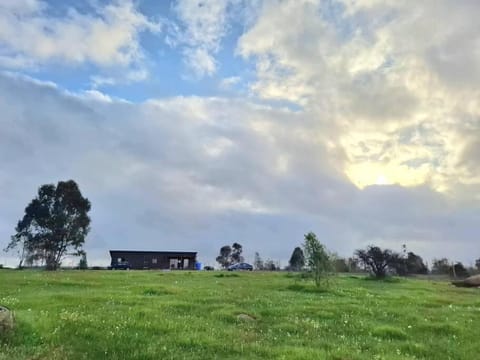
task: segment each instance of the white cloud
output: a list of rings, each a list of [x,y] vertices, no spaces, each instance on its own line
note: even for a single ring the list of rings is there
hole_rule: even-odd
[[[52,6],[39,0],[1,2],[0,7],[0,64],[5,67],[14,68],[29,68],[35,65],[42,65],[52,63],[60,63],[74,66],[79,64],[90,63],[105,69],[118,67],[127,68],[132,68],[130,80],[145,79],[145,69],[143,65],[144,54],[139,42],[139,36],[143,31],[160,32],[160,24],[150,20],[136,9],[132,1],[115,1],[109,4],[95,6],[90,13],[81,12],[74,7],[68,7],[62,17],[51,14]]]
[[[480,10],[480,3],[472,1],[425,1],[413,3],[408,1],[336,1],[329,7],[326,2],[306,0],[302,1],[265,1],[256,19],[239,39],[237,53],[255,64],[257,78],[250,89],[261,98],[294,102],[336,128],[334,142],[341,145],[348,159],[343,166],[353,182],[362,186],[371,184],[379,177],[389,178],[392,182],[408,186],[425,183],[439,190],[457,194],[462,184],[480,184],[480,179],[473,175],[471,164],[463,159],[471,150],[462,150],[469,138],[477,136],[480,128],[480,110],[478,105],[480,73],[480,26],[475,16]]]
[[[83,95],[85,98],[94,100],[99,101],[112,102],[112,98],[111,97],[96,90],[86,90]]]
[[[207,75],[212,75],[216,70],[217,65],[215,60],[213,56],[209,53],[207,49],[201,47],[197,48],[188,48],[184,50],[184,60],[188,65],[192,71],[196,76],[201,77]]]
[[[150,100],[139,105],[110,98],[98,92],[77,95],[64,92],[56,87],[22,77],[0,75],[0,106],[2,110],[0,140],[0,190],[3,195],[0,210],[0,248],[4,246],[24,208],[40,184],[71,178],[79,182],[82,192],[92,200],[92,231],[87,248],[90,258],[106,258],[109,247],[122,248],[198,250],[203,261],[212,261],[220,246],[237,240],[243,244],[249,258],[256,250],[266,257],[287,260],[294,246],[301,243],[304,232],[315,230],[329,248],[349,256],[355,248],[374,242],[395,248],[405,241],[413,251],[421,251],[423,256],[447,256],[468,261],[477,246],[478,224],[480,220],[479,202],[459,200],[433,191],[426,186],[403,188],[398,186],[368,187],[362,191],[354,187],[343,173],[343,164],[348,160],[331,140],[335,130],[328,124],[320,124],[313,114],[276,109],[239,100],[191,97]],[[454,239],[455,247],[449,245]]]
[[[194,249],[211,258],[222,244],[238,241],[265,256],[285,259],[307,230],[316,231],[329,248],[349,256],[354,248],[374,242],[398,249],[403,242],[426,257],[446,256],[469,261],[477,246],[480,217],[480,148],[478,140],[480,132],[480,69],[478,3],[471,1],[428,1],[412,3],[404,1],[269,1],[250,7],[255,11],[238,43],[237,53],[255,65],[256,77],[249,90],[262,101],[281,100],[299,105],[297,112],[240,99],[188,97],[153,99],[140,104],[127,103],[95,90],[71,95],[54,86],[23,77],[0,76],[0,162],[0,190],[5,195],[0,212],[0,239],[6,239],[38,184],[71,177],[77,180],[94,205],[91,249],[101,255],[109,246],[124,247]],[[228,2],[180,2],[174,7],[181,22],[169,43],[180,48],[196,76],[206,76],[218,70],[216,57],[228,28]],[[46,10],[37,1],[24,1],[22,8],[10,1],[8,11],[20,11],[19,20],[44,16]],[[12,63],[41,59],[37,49],[11,59]],[[125,62],[133,79],[145,76],[134,60]],[[118,80],[107,75],[92,78],[99,84],[113,84]],[[128,47],[118,58],[126,59],[140,49]],[[224,85],[235,83],[237,78],[226,78]],[[40,37],[61,36],[40,31]],[[68,55],[54,54],[53,58],[66,60]],[[88,16],[75,13],[69,19]],[[84,61],[93,61],[85,51]],[[113,54],[111,60],[123,63]]]
[[[172,46],[180,46],[183,48],[184,60],[188,67],[196,77],[201,77],[211,75],[215,73],[217,69],[217,62],[214,56],[219,52],[222,38],[226,35],[228,28],[227,22],[228,18],[227,10],[232,0],[212,0],[208,1],[194,0],[178,0],[174,7],[179,23],[178,25],[173,24],[172,30],[170,35],[169,42]]]
[[[221,80],[220,84],[220,88],[225,89],[229,89],[240,82],[241,80],[242,79],[238,76],[231,76],[233,77],[228,77]]]
[[[107,75],[92,75],[90,78],[92,88],[100,88],[106,86],[112,86],[120,84],[126,84],[134,82],[140,82],[148,78],[149,74],[148,70],[140,65],[141,66],[135,65],[137,66],[132,67],[126,71],[121,71],[124,69],[118,69],[115,71],[109,71]]]

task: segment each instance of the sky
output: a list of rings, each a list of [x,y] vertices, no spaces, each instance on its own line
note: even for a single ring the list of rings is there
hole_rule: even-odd
[[[198,251],[199,261],[212,265],[221,245],[242,243],[246,260],[252,262],[254,253],[286,265],[294,247],[302,244],[304,234],[312,230],[331,252],[348,257],[357,249],[373,244],[399,251],[402,245],[428,259],[444,257],[471,265],[480,255],[480,45],[480,2],[469,0],[435,0],[413,1],[391,0],[193,0],[163,1],[145,0],[68,0],[1,0],[0,9],[0,248],[5,248],[25,208],[42,184],[74,179],[92,204],[90,230],[85,246],[90,264],[108,265],[109,249]],[[0,253],[0,263],[15,265],[13,254]]]

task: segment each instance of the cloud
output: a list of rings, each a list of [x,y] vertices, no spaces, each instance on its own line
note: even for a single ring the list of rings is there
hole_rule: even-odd
[[[147,31],[155,33],[160,32],[160,24],[149,19],[137,10],[132,1],[116,1],[103,5],[96,5],[87,12],[72,6],[56,9],[51,5],[39,0],[4,1],[0,6],[0,64],[5,67],[12,68],[28,68],[55,63],[64,64],[68,66],[76,66],[80,64],[93,64],[104,70],[116,68],[136,68],[137,75],[129,76],[131,80],[142,79],[146,76],[138,77],[138,71],[145,72],[143,61],[145,56],[139,38],[141,33]],[[63,12],[61,16],[55,15],[54,10]]]
[[[90,78],[91,87],[95,89],[96,88],[100,88],[106,86],[113,86],[121,84],[126,84],[134,82],[140,82],[147,79],[149,75],[149,71],[141,66],[136,65],[136,66],[131,68],[126,72],[119,69],[115,71],[110,70],[108,75],[92,75]]]
[[[249,257],[258,250],[263,256],[286,260],[293,248],[301,243],[304,232],[314,230],[330,249],[349,256],[355,248],[373,243],[397,249],[403,244],[427,257],[444,256],[469,262],[477,248],[480,213],[480,162],[479,45],[478,4],[472,1],[427,1],[415,3],[400,1],[272,1],[254,2],[245,13],[245,30],[238,40],[236,53],[254,66],[255,75],[248,98],[173,97],[148,100],[137,104],[117,99],[97,90],[79,93],[67,93],[57,86],[12,74],[0,75],[0,162],[0,190],[4,195],[0,209],[0,239],[7,239],[26,205],[40,184],[74,177],[93,204],[93,229],[87,249],[100,259],[109,247],[124,248],[197,250],[210,263],[221,245],[238,241],[244,245]],[[169,42],[180,49],[195,76],[208,76],[218,70],[218,54],[232,14],[227,2],[180,2],[174,7],[180,23],[170,23]],[[26,1],[1,3],[24,27],[33,26],[48,13],[45,3]],[[136,65],[142,50],[135,44],[121,56],[133,77],[145,76]],[[1,53],[0,61],[11,55],[12,64],[42,61],[36,50],[17,50],[17,54]],[[107,18],[73,12],[68,19],[92,19],[101,23]],[[115,84],[116,78],[103,74],[91,79],[99,84]],[[40,38],[61,35],[40,30]],[[223,85],[237,83],[237,78],[226,78]],[[148,29],[142,19],[134,29]],[[70,56],[56,54],[52,58],[65,60]],[[35,20],[29,25],[21,21],[26,18]]]
[[[220,84],[220,88],[227,90],[231,88],[237,84],[241,82],[241,77],[237,76],[231,76],[233,77],[228,77],[221,80]]]
[[[92,231],[86,244],[90,259],[106,264],[109,248],[198,250],[202,261],[212,262],[220,246],[237,241],[244,245],[248,259],[258,250],[263,256],[286,261],[294,247],[302,242],[303,234],[313,229],[331,250],[350,256],[354,249],[373,242],[397,249],[404,241],[411,249],[427,256],[449,256],[468,261],[477,245],[476,231],[480,216],[478,202],[465,203],[437,192],[425,185],[409,188],[394,186],[372,186],[359,191],[342,172],[346,156],[331,140],[335,130],[329,123],[319,123],[311,113],[279,109],[238,99],[183,97],[150,100],[137,104],[120,101],[97,92],[74,94],[63,91],[58,87],[11,74],[0,76],[0,106],[2,110],[0,140],[0,190],[3,194],[0,212],[0,246],[4,247],[26,205],[41,184],[72,178],[78,182],[82,191],[92,202]]]
[[[270,100],[290,101],[301,106],[337,128],[334,142],[341,145],[347,157],[344,169],[354,183],[362,187],[373,184],[378,177],[390,178],[391,182],[405,186],[428,184],[438,190],[456,194],[462,183],[480,183],[467,168],[462,169],[459,165],[469,163],[466,159],[472,151],[463,149],[468,137],[464,128],[469,127],[471,136],[478,136],[480,112],[477,100],[480,94],[477,86],[480,72],[480,27],[474,16],[480,9],[478,2],[426,1],[414,4],[404,1],[353,1],[347,0],[330,2],[306,1],[267,1],[263,3],[256,18],[238,41],[237,53],[255,64],[256,78],[250,90],[259,97]],[[290,24],[288,31],[281,24]]]
[[[228,28],[228,16],[227,9],[233,1],[215,0],[211,1],[189,0],[178,0],[174,6],[174,10],[178,19],[178,23],[171,23],[172,27],[168,41],[172,46],[181,46],[184,57],[184,61],[195,77],[209,76],[215,73],[218,65],[215,56],[219,51],[222,38],[227,34]]]

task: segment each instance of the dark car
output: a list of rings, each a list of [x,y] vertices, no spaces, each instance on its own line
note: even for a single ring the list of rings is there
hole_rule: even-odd
[[[125,261],[119,261],[111,264],[110,269],[115,270],[130,270],[130,265],[128,261],[124,260]]]
[[[228,271],[235,271],[244,270],[251,271],[253,270],[253,266],[247,263],[238,263],[232,265],[227,268]]]

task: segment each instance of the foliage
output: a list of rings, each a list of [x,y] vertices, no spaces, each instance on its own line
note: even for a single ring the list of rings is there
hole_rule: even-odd
[[[307,268],[309,273],[312,277],[317,287],[328,285],[328,281],[333,272],[332,262],[324,246],[319,241],[313,232],[310,232],[305,235],[304,246],[304,252]]]
[[[452,275],[454,277],[459,277],[461,278],[470,276],[469,275],[468,271],[465,267],[461,262],[457,262],[452,266],[450,268],[450,275]]]
[[[254,262],[254,266],[255,270],[263,270],[264,268],[264,263],[258,252],[255,252]]]
[[[428,268],[425,264],[420,256],[412,252],[405,252],[403,255],[398,254],[393,254],[391,264],[388,266],[395,271],[397,275],[404,276],[412,274],[428,274]]]
[[[478,259],[476,259],[475,262],[475,266],[478,272],[479,270],[480,272],[480,258]]]
[[[301,247],[296,247],[293,251],[293,252],[289,261],[289,270],[294,271],[300,271],[305,265],[305,257],[303,251]]]
[[[334,268],[335,268],[335,272],[342,273],[350,272],[350,268],[345,258],[337,257],[336,257],[333,262]]]
[[[443,258],[441,259],[434,259],[432,265],[432,273],[434,274],[438,274],[449,275],[451,271],[451,267],[450,262],[447,258]]]
[[[216,257],[216,261],[224,268],[226,268],[231,265],[231,258],[232,248],[228,245],[224,245],[226,246],[221,247],[219,256]]]
[[[412,252],[408,252],[407,259],[407,270],[408,274],[426,274],[428,273],[428,269],[427,265],[423,261],[422,257]]]
[[[72,179],[66,182],[60,181],[57,185],[51,184],[43,185],[39,188],[37,197],[32,200],[25,210],[25,215],[17,224],[16,231],[5,251],[20,248],[20,268],[24,259],[26,263],[44,262],[48,270],[56,270],[60,265],[64,255],[81,255],[85,238],[89,231],[90,219],[88,215],[91,205],[88,199],[83,197],[78,186]]]
[[[360,272],[365,271],[360,267],[360,263],[358,258],[354,257],[349,257],[347,260],[347,265],[349,269],[349,272]]]
[[[80,270],[84,270],[88,269],[88,265],[86,253],[84,252],[83,252],[80,259],[79,264],[78,266]]]
[[[356,256],[362,264],[369,268],[376,278],[383,278],[387,275],[387,270],[389,266],[394,267],[398,261],[399,255],[395,253],[388,249],[383,250],[379,247],[371,245],[364,249],[359,249],[354,252]]]
[[[236,263],[240,263],[244,261],[244,259],[242,255],[241,255],[243,250],[241,245],[240,244],[235,242],[232,246],[231,261],[231,263],[235,264]]]
[[[434,259],[432,267],[432,273],[436,274],[440,274],[447,275],[455,277],[465,277],[469,276],[469,272],[461,262],[458,262],[453,265],[446,257],[441,259]]]
[[[389,269],[395,274],[401,276],[406,276],[407,274],[407,270],[406,257],[400,254],[396,253],[392,253],[391,258],[388,264],[388,269]]]
[[[275,271],[280,270],[280,267],[278,263],[270,259],[267,259],[264,263],[264,270],[271,271]]]
[[[229,266],[233,264],[239,263],[244,261],[242,254],[243,249],[241,244],[235,242],[232,246],[226,245],[221,248],[219,254],[216,258],[216,260],[225,270]]]

